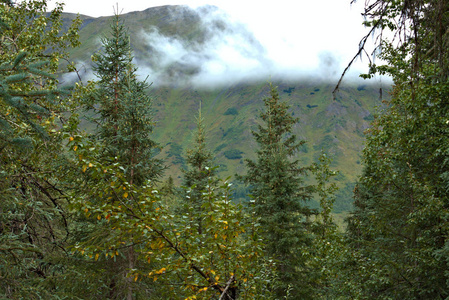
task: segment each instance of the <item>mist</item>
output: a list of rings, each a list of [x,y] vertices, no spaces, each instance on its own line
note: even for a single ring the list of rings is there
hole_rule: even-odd
[[[243,82],[266,81],[270,79],[299,80],[307,79],[331,81],[339,80],[345,62],[339,57],[338,52],[312,47],[310,41],[304,41],[304,45],[298,49],[298,41],[293,41],[302,35],[290,36],[291,40],[280,32],[277,36],[275,32],[266,32],[268,36],[261,40],[248,26],[223,10],[213,6],[204,6],[193,9],[188,7],[184,8],[197,15],[200,20],[204,38],[197,42],[187,41],[176,36],[166,36],[159,32],[157,28],[153,28],[149,31],[141,31],[140,35],[152,52],[142,58],[136,58],[136,62],[139,68],[139,74],[143,77],[149,76],[154,85],[161,85],[180,86],[187,85],[201,88],[228,85]]]
[[[208,5],[199,7],[179,6],[166,6],[163,14],[170,14],[165,20],[171,27],[173,22],[177,26],[197,26],[192,30],[194,37],[187,37],[176,30],[163,33],[157,27],[145,28],[130,28],[134,39],[139,43],[139,51],[135,51],[134,63],[138,68],[138,75],[142,80],[147,78],[155,86],[191,87],[196,88],[213,88],[241,83],[248,83],[272,80],[303,81],[323,81],[336,83],[353,55],[358,51],[358,40],[363,34],[363,30],[349,30],[353,23],[340,22],[337,26],[319,26],[327,23],[321,19],[306,17],[316,7],[310,6],[301,11],[264,11],[262,5],[257,18],[252,19],[253,15],[240,10],[233,11],[219,8],[215,6]],[[367,71],[367,63],[358,61],[345,76],[345,82],[360,80],[358,75]],[[84,80],[95,79],[90,62],[78,62],[77,65],[83,67],[80,74]],[[77,73],[64,76],[65,81],[77,80]],[[329,19],[330,24],[335,23],[333,15],[321,15]],[[337,5],[328,9],[338,9]]]

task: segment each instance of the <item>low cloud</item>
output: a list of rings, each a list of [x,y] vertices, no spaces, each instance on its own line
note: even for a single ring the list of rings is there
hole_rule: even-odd
[[[317,80],[336,81],[344,68],[339,52],[318,48],[322,45],[314,45],[310,31],[303,34],[285,34],[281,31],[267,31],[266,35],[251,31],[247,25],[235,19],[224,11],[212,6],[206,6],[193,9],[185,7],[188,13],[197,15],[200,21],[202,38],[198,41],[188,41],[177,36],[165,35],[155,28],[150,31],[141,32],[141,36],[151,50],[151,54],[136,59],[142,77],[149,75],[150,80],[156,85],[168,85],[175,86],[186,85],[205,88],[238,83],[274,79],[301,80],[305,78]],[[299,39],[303,38],[303,44]]]
[[[141,34],[151,50],[151,54],[136,60],[141,74],[149,74],[155,84],[182,85],[186,84],[201,87],[224,85],[243,81],[260,80],[273,70],[273,63],[269,58],[265,48],[243,24],[233,21],[228,15],[216,8],[208,6],[199,8],[191,12],[199,15],[201,27],[199,41],[188,41],[179,37],[162,35],[156,27],[148,32],[142,32]]]
[[[164,32],[156,27],[139,33],[140,50],[135,52],[134,62],[138,67],[138,75],[143,79],[147,78],[153,85],[186,86],[204,88],[212,88],[245,82],[266,81],[270,79],[297,81],[306,79],[336,82],[349,61],[352,53],[357,52],[357,42],[353,43],[355,47],[348,47],[352,42],[349,34],[345,34],[348,29],[344,27],[337,29],[331,26],[325,29],[316,27],[324,21],[314,22],[308,19],[308,23],[298,24],[295,20],[299,17],[305,18],[314,7],[305,8],[302,12],[284,10],[281,16],[273,14],[273,19],[259,20],[246,20],[242,14],[239,19],[238,13],[228,12],[213,6],[202,6],[194,8],[186,6],[173,6],[166,20],[178,26],[198,26],[192,37],[178,35],[176,30]],[[346,80],[354,80],[362,70],[363,63],[354,64],[351,72],[346,76]],[[94,79],[94,75],[90,69],[81,69],[83,80]],[[67,82],[78,78],[75,73],[64,77]],[[91,65],[79,62],[79,66]],[[331,18],[331,15],[323,17]]]

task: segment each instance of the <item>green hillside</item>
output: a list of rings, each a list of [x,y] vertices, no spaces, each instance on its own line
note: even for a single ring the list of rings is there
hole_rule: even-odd
[[[250,131],[255,128],[259,121],[258,117],[263,104],[262,99],[266,97],[268,90],[266,82],[258,84],[241,84],[209,91],[200,90],[162,88],[154,89],[156,117],[158,121],[154,135],[164,148],[163,153],[171,166],[167,173],[175,178],[180,178],[179,169],[183,167],[183,157],[192,140],[192,131],[195,127],[195,117],[201,101],[207,130],[209,147],[214,152],[216,161],[224,177],[245,172],[244,158],[254,159],[255,145]],[[351,86],[342,88],[336,100],[331,99],[334,86],[330,83],[294,82],[282,82],[276,82],[282,100],[287,101],[291,107],[291,114],[301,119],[295,129],[297,136],[307,141],[298,154],[305,166],[316,161],[321,151],[325,151],[333,160],[333,168],[341,172],[337,179],[341,189],[335,211],[349,210],[353,185],[361,170],[360,155],[363,145],[363,132],[368,125],[379,99],[378,89],[371,86]]]
[[[165,159],[168,166],[166,176],[172,176],[178,184],[184,163],[185,153],[191,143],[192,131],[195,127],[195,117],[201,104],[207,130],[209,147],[213,152],[222,177],[245,173],[244,158],[254,158],[255,146],[251,133],[259,121],[258,117],[268,90],[267,80],[259,82],[222,85],[216,88],[202,89],[180,84],[199,71],[194,68],[175,62],[158,71],[158,75],[165,76],[166,86],[153,86],[150,92],[154,99],[154,107],[157,123],[154,135],[163,148],[160,156]],[[342,87],[336,99],[331,96],[336,82],[304,80],[290,81],[292,80],[275,80],[281,99],[287,101],[291,107],[291,113],[300,120],[295,129],[296,134],[307,141],[298,154],[305,166],[314,162],[323,149],[333,160],[333,168],[341,172],[337,179],[340,190],[335,208],[336,212],[347,211],[351,205],[354,182],[361,171],[360,157],[363,146],[363,133],[372,118],[376,106],[380,104],[379,87],[367,84],[349,84]],[[158,57],[150,43],[142,38],[142,33],[156,30],[163,35],[184,41],[187,48],[193,49],[209,38],[207,28],[202,28],[199,14],[183,6],[162,6],[124,15],[125,23],[128,27],[139,68],[150,67],[154,70],[158,68]],[[71,60],[83,62],[84,66],[89,68],[91,54],[100,49],[100,39],[107,32],[110,21],[108,17],[94,18],[82,16],[85,21],[80,33],[82,46],[72,52]],[[219,30],[225,30],[225,25],[218,20],[215,24]],[[245,190],[237,185],[237,193],[240,197],[245,194]],[[149,74],[149,82],[153,81],[152,74]],[[74,16],[67,15],[67,21]],[[215,8],[206,6],[205,10]]]

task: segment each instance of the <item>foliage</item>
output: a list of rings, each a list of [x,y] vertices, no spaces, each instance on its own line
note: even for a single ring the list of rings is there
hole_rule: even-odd
[[[123,183],[121,187],[125,190],[118,195],[124,198],[124,205],[132,206],[138,197],[142,197],[139,192],[130,192],[143,190],[143,196],[150,185],[149,180],[156,181],[162,174],[163,169],[162,162],[154,157],[159,147],[151,138],[154,122],[152,118],[151,100],[147,94],[148,84],[137,79],[136,68],[132,63],[132,56],[129,39],[123,23],[117,14],[111,25],[111,37],[102,39],[104,53],[97,53],[92,57],[95,63],[94,70],[98,78],[98,82],[91,82],[83,88],[82,98],[86,109],[94,112],[94,120],[98,125],[97,131],[88,139],[76,136],[76,132],[71,132],[71,141],[76,143],[71,150],[81,153],[75,161],[82,162],[82,171],[87,175],[78,179],[73,203],[85,206],[108,207],[114,203],[107,195],[113,195],[103,184],[110,185],[119,178]],[[84,270],[109,288],[96,291],[115,299],[126,297],[130,299],[135,295],[147,296],[148,286],[135,284],[128,274],[142,263],[137,259],[138,246],[132,244],[125,247],[120,255],[108,255],[111,259],[96,263],[96,270]],[[104,245],[125,243],[133,238],[121,235],[118,226],[127,226],[128,219],[116,222],[118,228],[111,228],[105,223],[94,225],[90,219],[80,215],[79,219],[84,225],[84,236],[75,241],[83,244],[86,250]],[[102,176],[86,169],[100,165],[101,171],[107,173]],[[83,153],[81,149],[90,144],[88,153]],[[85,193],[90,189],[92,193]]]
[[[223,155],[228,159],[241,159],[242,157],[243,152],[237,149],[233,149],[225,151],[224,150]]]
[[[209,298],[214,295],[218,296],[223,295],[226,288],[231,293],[237,292],[243,297],[251,298],[257,293],[262,294],[269,278],[262,268],[269,268],[263,265],[261,244],[253,223],[247,222],[242,209],[231,202],[230,195],[230,185],[228,181],[217,185],[215,179],[209,178],[206,188],[201,195],[200,210],[190,204],[189,198],[184,200],[185,206],[181,211],[174,214],[171,207],[167,206],[157,190],[148,182],[144,185],[131,185],[127,180],[126,174],[119,162],[105,166],[96,160],[96,150],[81,137],[74,137],[69,143],[69,147],[78,155],[77,164],[80,175],[79,184],[85,195],[74,194],[72,200],[74,211],[82,212],[96,230],[86,236],[75,245],[73,250],[80,255],[97,262],[97,266],[107,266],[109,262],[118,261],[132,246],[136,260],[132,268],[125,266],[120,270],[134,281],[133,296],[153,299],[181,297]],[[101,272],[97,271],[98,281],[108,284]],[[198,219],[201,219],[201,230],[198,230]],[[95,199],[107,199],[101,204]],[[99,236],[98,228],[102,229]]]
[[[293,157],[295,153],[304,141],[297,142],[295,135],[291,134],[292,127],[298,121],[288,113],[288,107],[286,103],[281,102],[275,87],[270,84],[270,97],[264,99],[265,111],[260,115],[264,123],[258,126],[258,131],[253,132],[254,137],[259,146],[256,161],[246,160],[248,173],[242,178],[246,184],[250,185],[254,200],[251,206],[256,216],[260,218],[264,242],[266,246],[266,254],[275,258],[278,262],[277,270],[278,276],[276,291],[278,297],[285,297],[290,289],[293,298],[304,299],[311,296],[311,287],[308,283],[311,271],[308,267],[306,249],[311,243],[310,222],[309,218],[314,212],[306,206],[306,202],[311,198],[311,189],[305,186],[303,182],[306,169],[299,166],[299,161]]]
[[[216,173],[216,168],[213,167],[212,162],[212,153],[207,149],[206,140],[206,134],[201,113],[201,106],[200,106],[197,119],[197,130],[194,143],[193,148],[188,150],[186,159],[189,168],[184,171],[184,176],[183,185],[186,189],[183,198],[188,201],[182,205],[189,209],[193,209],[198,216],[196,223],[198,227],[198,232],[201,233],[202,229],[202,218],[204,217],[202,212],[203,202],[203,193],[210,184],[215,188],[217,184]]]
[[[350,284],[360,298],[389,299],[393,298],[420,299],[444,299],[448,297],[448,275],[446,250],[448,230],[447,223],[447,149],[449,144],[447,139],[448,99],[449,86],[447,82],[448,70],[447,34],[449,6],[446,1],[376,1],[366,8],[367,24],[372,28],[389,29],[395,32],[400,40],[393,41],[381,40],[382,52],[381,57],[387,65],[371,65],[371,73],[389,74],[394,79],[394,88],[391,101],[387,102],[387,108],[375,119],[367,133],[367,144],[363,153],[365,169],[355,190],[355,209],[348,221],[350,244],[353,253],[346,266],[347,274],[352,273]]]
[[[76,18],[67,33],[61,32],[62,25],[61,18],[62,8],[59,4],[48,16],[45,12],[45,1],[24,1],[13,5],[7,2],[0,5],[2,33],[0,44],[0,171],[0,192],[2,199],[0,206],[0,293],[7,298],[47,298],[53,295],[66,295],[66,285],[62,277],[70,273],[71,262],[66,253],[67,241],[70,232],[64,171],[66,163],[65,152],[59,126],[63,122],[67,122],[72,105],[67,97],[69,90],[58,88],[55,73],[58,67],[58,61],[65,56],[66,47],[77,46],[77,31],[80,21]],[[50,48],[53,52],[47,53]]]
[[[234,107],[230,107],[232,108],[228,108],[224,114],[225,115],[238,115],[238,110]]]
[[[95,63],[94,70],[99,79],[97,83],[98,87],[93,96],[89,107],[95,109],[99,104],[97,121],[100,126],[97,136],[104,146],[104,156],[111,158],[118,157],[127,170],[128,178],[131,183],[141,183],[149,179],[154,180],[161,176],[163,167],[161,161],[154,158],[159,145],[151,139],[154,123],[152,116],[151,100],[147,94],[147,89],[149,85],[145,82],[137,81],[136,68],[132,63],[133,58],[130,46],[130,42],[123,23],[117,14],[111,24],[111,37],[102,39],[104,53],[97,53],[92,57]]]

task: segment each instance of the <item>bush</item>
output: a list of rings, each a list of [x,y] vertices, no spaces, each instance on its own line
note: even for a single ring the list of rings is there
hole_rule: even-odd
[[[229,159],[241,159],[242,157],[243,152],[239,150],[235,149],[231,149],[233,150],[228,150],[224,152],[224,156]]]
[[[232,108],[228,108],[226,112],[225,111],[224,115],[237,115],[238,113],[237,109],[233,107]]]

